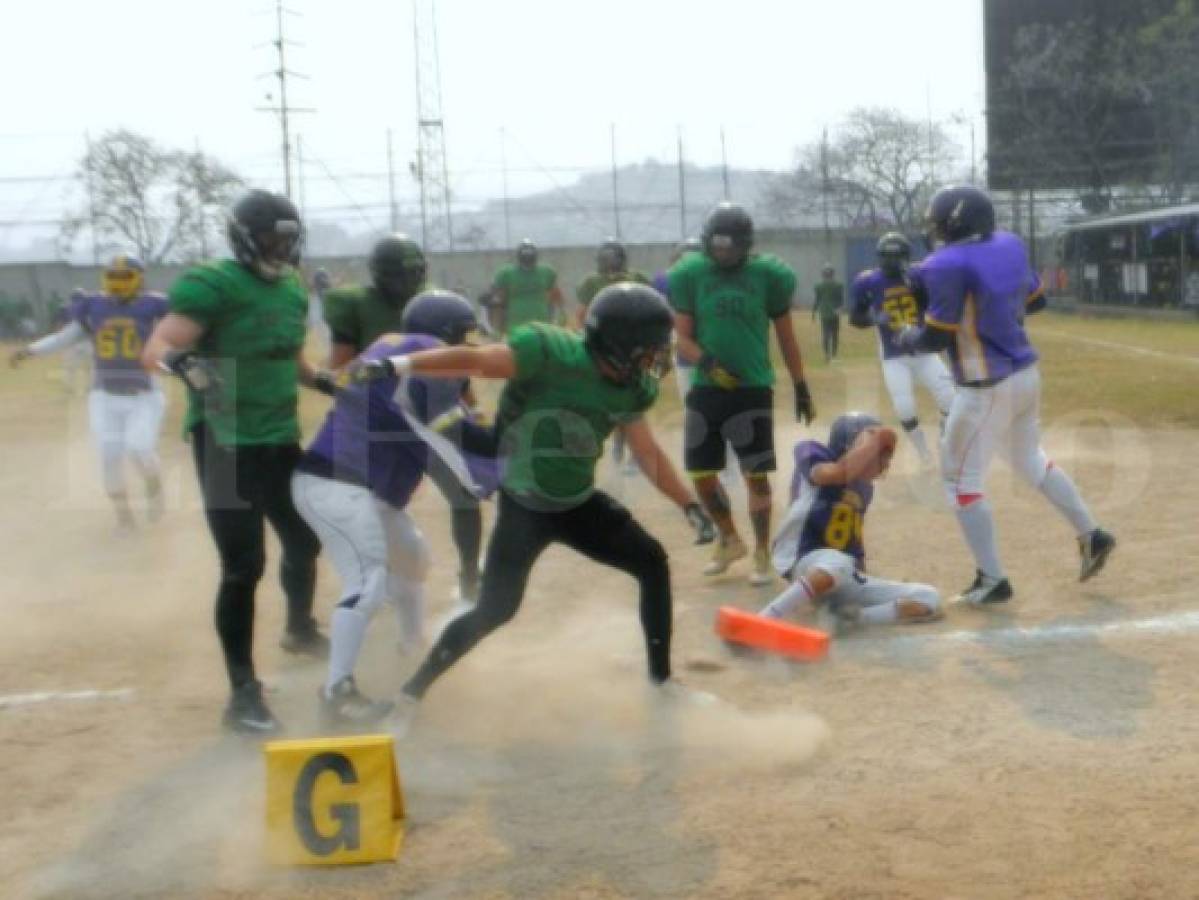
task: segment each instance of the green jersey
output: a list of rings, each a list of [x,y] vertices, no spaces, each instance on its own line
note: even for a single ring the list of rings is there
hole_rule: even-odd
[[[844,288],[842,283],[835,281],[820,281],[815,287],[815,293],[814,312],[824,319],[838,319],[839,311],[844,302]]]
[[[742,267],[730,271],[722,270],[704,254],[687,254],[671,269],[668,277],[670,301],[675,310],[694,319],[694,338],[703,351],[712,355],[747,387],[771,387],[775,380],[769,354],[769,333],[772,320],[789,314],[797,277],[790,267],[772,255],[751,255]],[[696,386],[713,386],[713,381],[697,368],[692,381]]]
[[[515,359],[516,373],[504,388],[497,410],[497,426],[504,469],[503,488],[509,493],[550,509],[566,508],[586,500],[594,490],[595,470],[606,439],[617,425],[635,421],[657,398],[657,380],[643,374],[634,385],[620,386],[605,379],[584,344],[583,335],[545,324],[532,324],[517,329],[507,340]]]
[[[356,286],[329,291],[324,298],[324,315],[334,342],[352,345],[358,351],[362,351],[383,334],[401,331],[401,319],[404,304],[392,302],[383,297],[373,286],[360,287]]]
[[[542,264],[527,268],[514,264],[508,264],[499,269],[493,283],[494,288],[503,292],[506,303],[504,322],[508,331],[526,323],[535,322],[551,322],[550,294],[557,287],[557,273],[552,267]]]
[[[205,329],[195,348],[200,355],[215,362],[224,384],[219,402],[203,402],[192,393],[184,423],[185,432],[203,420],[221,445],[286,444],[299,440],[300,430],[297,416],[298,388],[298,357],[305,339],[308,302],[302,281],[291,271],[275,282],[265,282],[235,260],[223,260],[190,268],[173,284],[169,292],[170,310],[199,324]]]
[[[643,284],[650,284],[650,280],[643,273],[636,271],[625,271],[621,272],[604,274],[596,272],[589,275],[582,281],[577,290],[577,300],[585,309],[602,289],[616,283],[630,281]]]

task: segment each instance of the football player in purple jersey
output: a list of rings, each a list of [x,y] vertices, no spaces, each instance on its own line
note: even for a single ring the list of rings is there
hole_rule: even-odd
[[[1007,601],[1013,592],[998,552],[990,503],[985,496],[985,476],[993,455],[1001,451],[1018,475],[1041,493],[1075,530],[1081,558],[1079,580],[1083,582],[1099,572],[1117,542],[1112,535],[1099,527],[1070,477],[1052,462],[1040,445],[1040,378],[1036,354],[1024,326],[1024,318],[1045,306],[1044,294],[1020,237],[995,227],[995,207],[986,193],[972,186],[942,188],[932,199],[927,214],[934,250],[920,265],[929,300],[923,326],[907,326],[896,338],[897,346],[909,353],[947,350],[957,386],[941,443],[941,468],[945,486],[956,507],[958,521],[975,561],[976,578],[957,600],[975,605]]]
[[[772,547],[773,564],[780,575],[792,583],[759,613],[774,619],[826,605],[841,623],[889,624],[937,621],[942,616],[939,592],[930,585],[887,580],[865,574],[863,520],[873,497],[873,481],[886,473],[896,436],[872,415],[856,412],[840,416],[833,422],[827,446],[807,439],[796,444],[794,450],[796,464],[791,487],[791,504]]]
[[[67,350],[83,342],[92,343],[93,379],[88,401],[89,423],[100,454],[104,486],[116,513],[119,528],[126,531],[136,525],[129,502],[124,466],[127,457],[145,481],[149,518],[154,521],[162,514],[163,502],[157,446],[164,407],[164,395],[140,364],[141,349],[158,321],[167,315],[167,301],[163,295],[144,291],[145,266],[137,257],[124,253],[114,256],[102,273],[102,292],[73,294],[68,322],[59,330],[14,352],[10,361],[15,366],[27,358]]]
[[[910,243],[902,234],[890,232],[881,237],[877,245],[878,267],[858,274],[851,287],[852,301],[849,317],[850,325],[861,328],[876,327],[884,381],[900,424],[915,448],[924,467],[931,467],[935,462],[918,419],[915,385],[918,381],[930,392],[943,420],[948,414],[954,391],[953,380],[938,353],[930,351],[910,355],[896,346],[895,338],[903,328],[922,324],[926,298],[917,269],[910,267]]]
[[[319,537],[341,580],[342,592],[331,620],[329,674],[319,694],[324,726],[367,725],[385,716],[392,704],[369,699],[358,690],[353,673],[369,622],[382,604],[393,604],[400,622],[402,651],[413,652],[424,650],[423,584],[430,561],[427,543],[406,507],[424,477],[433,454],[438,454],[464,486],[479,495],[493,489],[497,480],[494,464],[462,455],[457,446],[495,443],[492,435],[470,422],[461,396],[466,379],[393,378],[353,384],[338,392],[334,406],[297,467],[291,483],[296,507]],[[403,334],[384,334],[356,358],[355,365],[442,346],[461,344],[478,325],[474,308],[463,296],[444,290],[428,290],[410,299],[402,313]],[[449,426],[463,429],[456,442],[448,440],[439,433]]]

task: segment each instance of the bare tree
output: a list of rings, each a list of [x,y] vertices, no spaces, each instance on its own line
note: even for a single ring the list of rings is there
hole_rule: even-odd
[[[86,186],[90,207],[71,217],[63,227],[63,239],[69,247],[85,228],[94,227],[98,240],[133,248],[147,263],[158,263],[168,259],[192,259],[207,254],[207,240],[223,211],[244,184],[241,178],[216,160],[199,152],[184,152],[164,148],[149,138],[127,130],[110,131],[89,146],[79,165],[78,179]]]
[[[770,211],[784,219],[820,215],[828,208],[830,225],[876,228],[889,227],[912,230],[918,227],[927,201],[940,178],[948,182],[957,176],[961,153],[942,124],[922,122],[905,116],[897,110],[882,108],[856,108],[827,141],[810,142],[797,150],[794,170],[774,184],[767,195]]]

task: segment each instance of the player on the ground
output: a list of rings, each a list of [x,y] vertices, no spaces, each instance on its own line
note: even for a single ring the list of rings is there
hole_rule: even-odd
[[[527,237],[519,243],[515,255],[515,263],[508,263],[498,270],[493,279],[489,319],[495,334],[504,334],[521,325],[533,322],[557,324],[564,316],[562,292],[558,284],[556,271],[549,265],[539,262],[539,252],[535,243]]]
[[[346,287],[329,292],[326,298],[326,316],[332,335],[331,368],[339,370],[383,335],[402,331],[402,316],[408,302],[426,287],[427,264],[423,250],[416,241],[404,234],[392,234],[377,240],[369,257],[370,285]],[[470,603],[477,599],[483,525],[479,499],[465,489],[436,455],[430,461],[428,474],[450,506],[452,537],[459,556],[458,602]],[[464,398],[473,406],[468,382],[463,382]]]
[[[864,518],[873,496],[873,482],[886,472],[896,442],[895,432],[881,426],[879,419],[864,413],[848,413],[833,421],[827,446],[811,440],[798,441],[794,448],[795,466],[791,489],[791,504],[773,544],[773,562],[780,575],[792,583],[759,613],[776,619],[825,604],[841,623],[883,624],[928,622],[941,618],[940,594],[930,585],[886,580],[865,574]]]
[[[669,562],[665,550],[620,503],[595,488],[595,470],[606,438],[617,427],[626,432],[631,450],[651,483],[680,507],[702,543],[713,539],[716,531],[655,439],[644,414],[656,400],[659,375],[669,361],[672,317],[665,299],[650,287],[623,282],[606,288],[593,300],[583,335],[541,324],[517,329],[505,344],[434,350],[391,359],[386,365],[421,375],[452,377],[467,372],[508,380],[498,406],[496,425],[503,471],[498,516],[488,548],[482,592],[477,606],[449,622],[423,664],[401,690],[400,729],[434,681],[485,636],[517,614],[530,572],[541,553],[553,543],[562,543],[596,561],[630,573],[640,584],[640,614],[651,680],[658,685],[669,682],[672,609]]]
[[[588,307],[601,290],[610,285],[622,282],[630,282],[642,284],[650,284],[650,279],[642,272],[629,269],[627,251],[623,243],[615,238],[607,238],[601,244],[596,255],[596,271],[587,275],[579,285],[576,291],[577,306],[576,313],[576,322],[579,327],[583,327],[586,320]]]
[[[822,280],[815,286],[812,319],[820,318],[822,348],[827,365],[837,356],[839,341],[840,311],[844,304],[844,285],[836,279],[834,266],[826,263],[822,268]]]
[[[773,371],[768,346],[772,325],[794,387],[796,419],[810,424],[814,411],[790,314],[797,279],[793,270],[774,256],[751,253],[754,223],[743,207],[728,202],[719,204],[707,217],[703,232],[704,253],[685,256],[669,273],[670,299],[675,310],[679,352],[697,365],[686,401],[685,464],[703,504],[716,522],[721,535],[705,574],[718,575],[748,552],[734,525],[728,496],[716,476],[726,465],[726,444],[732,444],[746,481],[755,545],[751,583],[764,586],[773,580],[769,551],[772,490],[767,475],[776,469],[773,430]]]
[[[338,393],[334,406],[297,467],[291,486],[297,507],[318,535],[341,580],[341,597],[331,618],[329,671],[319,697],[325,725],[368,724],[388,713],[392,704],[372,700],[359,692],[354,677],[355,665],[371,618],[384,603],[393,604],[399,617],[403,652],[425,649],[423,584],[429,563],[428,545],[406,508],[434,455],[449,455],[448,468],[453,468],[456,451],[450,442],[433,438],[426,424],[460,412],[464,379],[429,379],[412,377],[383,379],[349,386]],[[462,342],[479,326],[474,310],[467,299],[448,291],[434,290],[420,293],[406,304],[402,318],[403,334],[385,334],[356,359],[355,364]],[[456,477],[463,478],[465,461],[459,458]]]
[[[1040,492],[1074,526],[1080,550],[1080,582],[1099,572],[1116,543],[1112,535],[1098,527],[1071,478],[1050,460],[1039,444],[1040,380],[1036,355],[1024,327],[1024,317],[1045,307],[1043,291],[1029,264],[1026,247],[1017,235],[996,229],[994,208],[987,194],[972,186],[943,188],[933,197],[926,215],[936,248],[921,264],[921,275],[930,299],[923,326],[909,326],[897,337],[897,346],[909,352],[948,350],[957,386],[941,444],[941,469],[948,492],[955,502],[958,521],[976,564],[976,579],[957,599],[975,605],[1009,600],[1013,591],[999,557],[990,503],[985,498],[985,476],[993,454],[999,449],[1019,475]]]
[[[303,357],[307,308],[305,288],[298,273],[303,229],[296,207],[285,196],[252,189],[237,201],[226,226],[233,257],[188,268],[169,289],[170,313],[158,324],[142,356],[145,367],[178,375],[189,387],[189,405],[183,428],[190,438],[208,525],[220,557],[221,575],[216,600],[215,619],[232,693],[222,719],[228,729],[251,734],[271,734],[281,727],[263,699],[252,658],[256,588],[265,567],[264,521],[269,521],[283,548],[279,576],[287,601],[287,624],[280,645],[286,652],[323,656],[328,646],[312,615],[319,541],[295,508],[290,491],[291,476],[302,453],[299,443],[298,384],[333,393],[330,375],[314,370]]]
[[[10,359],[14,366],[27,358],[63,350],[90,341],[93,352],[94,382],[88,398],[89,424],[100,453],[104,487],[114,507],[119,527],[125,531],[136,525],[129,502],[124,463],[128,457],[144,481],[150,521],[156,521],[164,511],[157,445],[165,403],[163,393],[139,363],[143,346],[159,320],[168,314],[165,296],[144,290],[145,267],[136,256],[118,253],[102,271],[102,293],[74,295],[69,322],[58,331],[16,351]]]
[[[927,299],[916,269],[909,268],[911,248],[907,238],[895,231],[882,235],[877,244],[878,267],[861,273],[853,282],[850,324],[860,328],[877,327],[883,378],[902,428],[912,442],[923,466],[930,467],[935,461],[919,422],[914,383],[920,382],[931,394],[943,420],[948,415],[954,392],[952,377],[937,351],[927,351],[914,354],[905,353],[895,343],[896,336],[906,327],[922,325]]]

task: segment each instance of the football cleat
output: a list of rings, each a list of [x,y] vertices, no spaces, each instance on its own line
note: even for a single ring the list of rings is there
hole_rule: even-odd
[[[730,536],[721,536],[716,543],[711,560],[703,570],[704,575],[712,576],[721,574],[727,570],[732,563],[748,555],[748,550],[738,535],[735,533]]]
[[[223,724],[225,728],[236,733],[267,736],[281,731],[281,725],[263,701],[261,682],[252,681],[235,689],[223,714]]]
[[[1107,558],[1115,547],[1116,543],[1114,536],[1100,528],[1096,528],[1091,532],[1079,539],[1080,557],[1080,568],[1079,581],[1084,582],[1098,573],[1103,567]]]
[[[321,688],[319,692],[322,724],[330,729],[350,725],[367,725],[379,722],[391,712],[394,704],[388,701],[372,700],[364,695],[358,690],[353,676],[346,676],[338,681],[331,689]]]
[[[1009,580],[1005,578],[995,578],[987,576],[978,570],[975,580],[972,585],[955,598],[955,603],[977,606],[1007,601],[1014,595]]]

